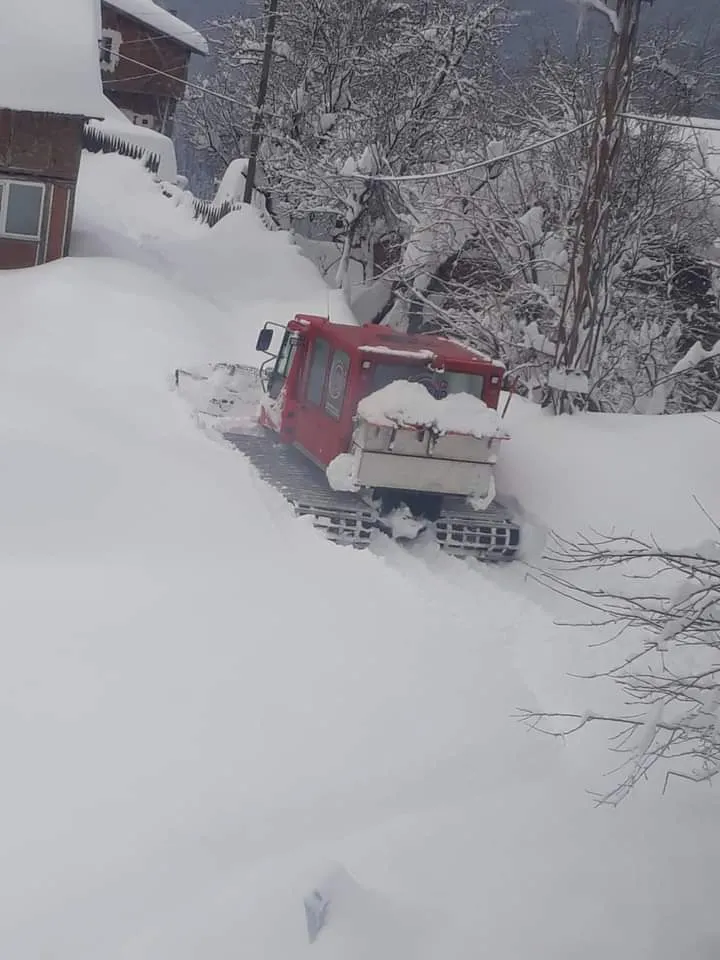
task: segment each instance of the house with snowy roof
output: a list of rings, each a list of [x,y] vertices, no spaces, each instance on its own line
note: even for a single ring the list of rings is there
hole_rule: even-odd
[[[132,122],[170,136],[177,104],[184,95],[190,59],[193,54],[208,55],[208,46],[204,36],[152,0],[102,0],[102,36],[100,48],[100,66],[106,95]]]
[[[97,62],[98,12],[95,0],[65,0],[61,3],[49,3],[45,0],[26,0],[3,4],[0,38],[0,268],[27,267],[62,257],[67,253],[81,153],[85,121],[104,116],[104,100]]]

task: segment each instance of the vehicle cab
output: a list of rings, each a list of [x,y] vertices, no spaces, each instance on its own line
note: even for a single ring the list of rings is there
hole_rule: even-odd
[[[262,406],[261,423],[276,432],[283,441],[294,444],[321,465],[326,465],[339,453],[349,450],[358,403],[366,396],[397,380],[421,383],[438,399],[454,393],[466,393],[483,400],[488,407],[497,409],[504,367],[469,348],[437,336],[403,334],[378,325],[357,326],[333,324],[327,318],[298,314],[285,328],[275,329],[269,324],[259,333],[258,348],[267,353],[274,335],[282,337],[277,354],[270,354],[264,366],[265,398]]]

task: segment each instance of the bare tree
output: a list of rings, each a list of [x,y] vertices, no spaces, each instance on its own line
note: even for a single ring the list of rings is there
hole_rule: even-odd
[[[385,274],[393,282],[395,302],[383,322],[445,330],[503,359],[522,393],[539,397],[563,338],[561,318],[575,221],[592,137],[588,120],[594,115],[596,62],[588,49],[572,59],[547,48],[521,77],[505,76],[493,126],[487,124],[474,149],[459,158],[488,157],[559,135],[559,139],[474,173],[400,185],[397,207],[405,224],[396,259]],[[700,162],[703,153],[692,130],[633,121],[620,149],[605,223],[603,296],[596,298],[594,310],[601,329],[589,384],[591,409],[647,413],[712,407],[718,391],[686,389],[695,375],[677,379],[671,373],[688,348],[700,337],[706,350],[711,344],[716,295],[715,267],[705,256],[719,227],[720,181]],[[709,332],[699,337],[701,317]]]
[[[720,116],[720,21],[702,24],[702,30],[693,29],[693,23],[686,17],[674,17],[646,32],[642,47],[636,58],[635,100],[640,104],[660,105],[668,115],[715,117]]]
[[[338,284],[345,282],[350,249],[393,227],[394,212],[392,193],[366,177],[379,173],[400,175],[431,163],[451,160],[473,137],[478,121],[492,101],[494,53],[511,19],[501,0],[428,0],[415,4],[400,4],[387,0],[285,0],[279,11],[265,117],[265,138],[259,158],[273,194],[274,209],[286,212],[290,223],[302,230],[303,220],[313,218],[323,224],[326,238],[336,241],[340,248]],[[229,153],[245,148],[263,39],[255,22],[232,16],[216,23],[218,72],[206,81],[210,90],[218,82],[221,94],[232,87],[234,104],[197,95],[188,112],[195,143],[226,161]]]
[[[549,557],[553,572],[539,575],[547,586],[598,614],[589,623],[596,628],[612,629],[612,642],[621,640],[626,652],[618,665],[603,675],[614,680],[624,697],[627,709],[621,712],[551,713],[523,711],[524,720],[534,728],[556,737],[565,737],[592,725],[605,725],[611,730],[611,749],[621,757],[612,789],[597,796],[598,802],[617,804],[658,764],[665,772],[665,787],[674,776],[697,782],[711,781],[720,770],[720,527],[714,526],[715,535],[695,549],[665,551],[659,544],[629,537],[582,539],[576,544],[557,539]],[[612,567],[620,571],[628,588],[622,592],[607,591],[603,573]]]

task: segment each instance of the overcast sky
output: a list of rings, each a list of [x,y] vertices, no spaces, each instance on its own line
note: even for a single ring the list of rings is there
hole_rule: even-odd
[[[576,13],[569,0],[510,0],[511,5],[520,10],[528,11],[528,22],[533,29],[545,24],[550,24],[554,29],[563,28],[571,33],[575,30]],[[209,17],[241,11],[251,5],[247,0],[163,0],[163,5],[177,10],[178,14],[195,26],[200,26]],[[656,0],[646,14],[648,22],[665,19],[670,16],[678,17],[678,7],[682,8],[682,15],[692,19],[700,27],[703,23],[707,24],[718,16],[718,0],[685,0],[680,4],[675,0]]]

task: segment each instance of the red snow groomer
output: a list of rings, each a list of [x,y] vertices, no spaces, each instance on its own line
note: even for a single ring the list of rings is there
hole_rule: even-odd
[[[499,560],[513,559],[519,547],[519,528],[495,497],[493,470],[501,442],[507,437],[497,413],[504,367],[468,348],[439,336],[402,334],[378,325],[353,326],[336,324],[321,316],[298,315],[283,328],[267,323],[258,336],[257,349],[269,355],[258,371],[263,391],[255,425],[239,424],[228,417],[219,426],[225,438],[250,458],[262,476],[285,496],[299,515],[310,516],[333,542],[365,546],[377,527],[399,540],[431,535],[440,546],[452,554]],[[279,341],[277,354],[269,352],[275,335]]]

